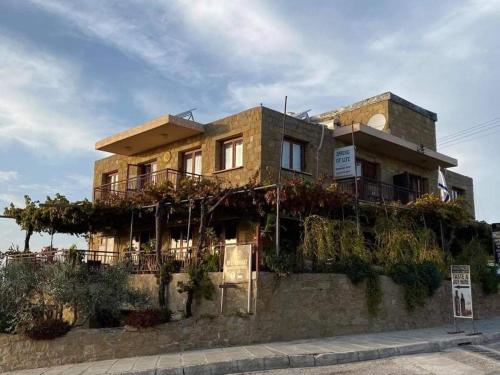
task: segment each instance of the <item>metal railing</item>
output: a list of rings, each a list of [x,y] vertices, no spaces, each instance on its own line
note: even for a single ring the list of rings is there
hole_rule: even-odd
[[[99,200],[104,201],[111,200],[115,198],[125,198],[150,187],[156,185],[170,185],[175,189],[178,187],[180,182],[184,179],[193,179],[196,181],[200,181],[204,176],[192,173],[184,172],[169,168],[168,168],[145,174],[134,176],[127,179],[115,182],[104,184],[94,188],[94,201]]]
[[[25,262],[30,263],[36,266],[43,264],[74,261],[82,262],[91,265],[99,266],[102,265],[113,265],[117,264],[119,260],[119,256],[118,252],[113,252],[94,250],[70,250],[64,249],[62,250],[58,250],[34,252],[26,252],[10,254],[6,254],[6,264],[14,262]]]
[[[358,199],[371,202],[398,201],[405,204],[409,202],[413,201],[422,196],[426,192],[412,190],[407,188],[378,181],[362,178],[358,178],[358,184],[357,188],[358,192]],[[354,179],[343,181],[337,181],[337,187],[338,191],[355,196],[356,194],[356,188]]]
[[[59,250],[35,252],[25,252],[6,255],[6,264],[17,262],[25,262],[36,267],[46,264],[50,264],[60,262],[77,262],[87,264],[89,267],[96,268],[115,265],[121,262],[130,267],[132,273],[136,274],[153,273],[158,273],[158,264],[155,252],[141,250],[121,252],[90,250],[65,250]],[[178,260],[181,271],[191,264],[196,250],[194,247],[185,247],[165,250],[161,253],[163,264],[168,260]],[[210,255],[215,256],[216,265],[217,270],[221,272],[225,245],[215,245],[207,248]]]

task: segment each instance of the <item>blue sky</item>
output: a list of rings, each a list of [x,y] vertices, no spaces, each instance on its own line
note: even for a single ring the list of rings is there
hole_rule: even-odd
[[[486,0],[462,1],[293,1],[226,1],[148,0],[110,1],[4,0],[0,2],[0,207],[12,202],[22,203],[24,193],[41,200],[59,191],[74,200],[91,196],[91,178],[94,160],[106,155],[94,151],[94,142],[105,136],[165,113],[177,113],[196,106],[196,120],[205,122],[260,104],[281,110],[284,96],[288,94],[290,111],[299,111],[311,108],[313,113],[329,110],[386,91],[391,91],[438,114],[437,132],[438,138],[500,116],[499,96],[500,78],[500,1]],[[486,136],[440,150],[460,160],[457,171],[474,177],[477,217],[489,221],[500,221],[500,199],[496,193],[500,184],[499,147],[500,131],[492,131]],[[23,235],[13,222],[0,220],[0,248],[22,243]],[[74,242],[84,247],[84,240],[56,235],[55,246],[66,246]],[[36,248],[48,243],[47,237],[35,236],[31,244]]]

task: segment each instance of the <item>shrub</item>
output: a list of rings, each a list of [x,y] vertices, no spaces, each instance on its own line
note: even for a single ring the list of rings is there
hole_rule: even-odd
[[[301,249],[302,253],[301,255],[304,260],[312,260],[318,269],[327,268],[328,264],[342,262],[353,256],[358,257],[362,259],[369,260],[370,254],[365,247],[363,234],[358,231],[356,222],[349,220],[334,220],[315,215],[310,215],[304,221],[304,236]]]
[[[49,340],[54,339],[58,337],[64,336],[72,327],[65,321],[61,319],[44,319],[42,320],[37,320],[33,321],[31,325],[27,327],[22,330],[23,334],[30,338],[34,340]]]
[[[279,277],[284,277],[293,272],[296,266],[296,257],[292,254],[284,252],[283,251],[278,254],[277,255],[273,248],[272,250],[268,251],[265,257],[265,263],[268,268],[272,272],[276,273]]]
[[[125,321],[126,324],[134,327],[141,328],[146,328],[150,327],[170,321],[171,317],[171,311],[167,309],[160,310],[158,309],[145,309],[147,310],[132,311],[129,313]]]
[[[455,264],[466,264],[470,265],[472,282],[479,282],[484,293],[489,294],[498,292],[498,285],[499,279],[496,273],[496,269],[489,267],[488,263],[489,261],[489,254],[480,241],[476,239],[474,239],[465,246],[463,252],[454,259]]]
[[[367,278],[367,277],[373,273],[371,269],[370,264],[357,256],[354,256],[349,258],[340,265],[341,271],[347,275],[353,284],[357,284],[361,282]]]
[[[357,256],[351,256],[341,263],[332,267],[333,272],[340,272],[346,274],[346,275],[354,285],[356,285],[366,280],[365,291],[367,308],[370,315],[372,316],[376,316],[383,296],[383,292],[380,285],[379,275],[371,266],[367,261]]]
[[[432,262],[424,262],[419,264],[394,264],[389,270],[388,274],[396,284],[402,285],[404,288],[404,294],[406,306],[408,311],[414,311],[417,307],[425,304],[425,299],[432,296],[442,283],[442,275],[439,271],[438,267]]]
[[[481,273],[480,277],[480,281],[482,289],[485,294],[494,294],[498,293],[499,289],[499,278],[497,274],[497,270],[496,267],[491,267]]]

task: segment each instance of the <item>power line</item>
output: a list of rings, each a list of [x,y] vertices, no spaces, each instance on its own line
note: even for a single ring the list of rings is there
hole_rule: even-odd
[[[473,135],[474,135],[486,132],[496,128],[500,127],[500,123],[496,123],[486,128],[480,129],[466,133],[463,134],[447,140],[442,142],[438,142],[438,145],[443,145],[451,143],[453,143],[460,140],[465,139]]]
[[[442,137],[437,140],[443,142],[444,141],[450,139],[448,138],[453,138],[463,133],[466,133],[481,128],[486,127],[491,125],[491,123],[496,122],[500,119],[500,117],[497,117],[485,122],[483,122],[478,124],[456,132]]]
[[[496,129],[495,129],[491,132],[486,134],[482,134],[475,137],[470,138],[466,138],[456,141],[457,142],[447,144],[439,148],[445,148],[454,146],[460,144],[465,143],[479,139],[484,137],[485,136],[491,135],[499,131],[500,129],[500,128]]]

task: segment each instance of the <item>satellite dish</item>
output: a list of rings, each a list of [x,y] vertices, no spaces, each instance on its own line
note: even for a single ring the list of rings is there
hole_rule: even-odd
[[[378,130],[384,130],[384,129],[386,125],[386,117],[382,114],[378,113],[380,114],[376,114],[371,117],[368,122],[367,125],[374,128]]]

